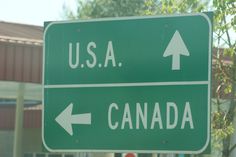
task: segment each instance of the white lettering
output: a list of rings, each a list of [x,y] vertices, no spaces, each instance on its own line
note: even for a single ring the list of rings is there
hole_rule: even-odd
[[[113,48],[112,41],[109,41],[108,44],[106,55],[104,67],[107,67],[108,65],[108,61],[111,61],[114,68],[115,66],[116,68],[116,65],[114,53]]]
[[[125,105],[123,116],[122,122],[121,129],[124,129],[126,123],[128,123],[129,127],[129,129],[133,129],[131,118],[130,110],[129,105],[127,102]]]
[[[69,43],[69,66],[73,69],[77,68],[79,65],[79,43],[76,43],[76,48],[75,63],[74,64],[72,63],[73,61],[72,62],[73,58],[72,55],[73,57],[72,51],[73,53],[73,49],[72,45],[73,47],[72,43]]]
[[[194,122],[192,118],[192,116],[190,102],[186,101],[188,102],[185,102],[185,106],[183,105],[179,105],[177,106],[175,102],[166,102],[166,104],[161,105],[165,108],[162,110],[160,110],[160,104],[157,102],[155,102],[155,105],[149,105],[147,101],[142,104],[138,102],[137,102],[135,106],[134,104],[130,105],[128,102],[123,105],[120,106],[116,103],[111,103],[109,106],[107,115],[108,117],[108,127],[112,130],[120,129],[122,130],[127,129],[129,130],[134,129],[138,130],[143,129],[152,129],[150,130],[159,129],[181,129],[185,129],[187,125],[188,126],[190,127],[187,129],[194,129]],[[165,115],[167,117],[163,119],[161,112],[162,111],[166,113]],[[178,110],[183,112],[184,113],[181,112],[181,118],[183,119],[178,119],[179,115]],[[163,123],[167,124],[163,126]],[[166,105],[166,107],[165,107],[162,105]],[[164,120],[165,122],[161,121]]]
[[[89,44],[87,46],[87,51],[90,56],[91,56],[93,61],[92,60],[91,64],[89,60],[86,60],[87,65],[90,69],[91,68],[95,67],[96,63],[96,57],[95,53],[90,49],[92,48],[96,48],[96,43],[94,42],[89,42]]]
[[[166,124],[166,128],[169,129],[174,129],[176,127],[178,120],[178,110],[176,104],[173,102],[167,102],[167,112],[166,117],[167,119]],[[171,107],[174,111],[174,121],[171,125],[170,118],[170,111]]]
[[[191,111],[190,104],[189,102],[186,102],[183,116],[181,127],[181,129],[184,129],[186,121],[187,122],[189,122],[190,128],[193,129],[194,129],[194,127],[192,117]]]
[[[163,126],[161,116],[159,105],[159,103],[155,103],[154,110],[153,109],[153,114],[151,124],[151,129],[154,129],[156,121],[157,122],[158,122],[160,130],[161,129],[163,129]]]
[[[142,121],[142,124],[145,130],[146,128],[147,130],[147,103],[144,103],[144,112],[142,109],[140,103],[136,103],[136,129],[139,129],[140,128],[140,124]],[[140,121],[141,119],[141,122]]]
[[[118,125],[118,124],[117,120],[114,124],[113,126],[111,118],[112,116],[112,109],[115,108],[113,109],[118,110],[119,109],[117,104],[116,103],[112,103],[109,107],[108,114],[108,122],[109,128],[113,130],[117,129]]]

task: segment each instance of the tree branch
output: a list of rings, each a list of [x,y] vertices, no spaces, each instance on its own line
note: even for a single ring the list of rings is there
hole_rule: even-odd
[[[235,144],[230,148],[229,153],[229,154],[236,148],[236,144]]]
[[[229,34],[228,30],[226,28],[226,34],[229,45],[229,47],[233,47],[232,46]],[[223,14],[223,18],[225,26],[227,24],[225,14]]]

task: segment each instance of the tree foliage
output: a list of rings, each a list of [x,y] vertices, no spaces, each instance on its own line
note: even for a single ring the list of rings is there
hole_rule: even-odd
[[[202,3],[201,1],[197,0],[89,0],[85,1],[81,0],[77,0],[77,10],[75,13],[70,10],[70,8],[68,8],[64,7],[64,14],[66,18],[73,19],[87,19],[92,18],[115,17],[128,16],[147,15],[151,15],[176,13],[197,12],[203,11],[206,7],[208,3]]]
[[[77,11],[78,12],[74,13],[68,8],[64,8],[64,11],[70,19],[82,19],[97,18],[112,17],[131,16],[140,15],[144,9],[145,0],[89,0],[87,1],[77,0],[78,5],[77,7]]]
[[[146,8],[145,13],[147,15],[167,14],[179,13],[181,13],[200,12],[206,10],[206,7],[208,3],[204,3],[198,0],[146,0],[145,3]]]
[[[217,110],[213,114],[212,128],[213,128],[212,132],[213,136],[217,141],[221,142],[220,148],[222,153],[221,153],[223,157],[228,157],[234,149],[236,145],[231,145],[231,136],[234,131],[233,124],[233,120],[235,116],[236,103],[235,99],[236,89],[235,80],[236,82],[236,41],[235,43],[236,37],[236,2],[233,0],[213,0],[213,8],[215,9],[214,14],[214,47],[216,48],[217,52],[214,57],[216,62],[215,65],[215,72],[216,86],[215,90],[217,102],[216,105]],[[229,109],[227,110],[222,107],[222,99],[227,96],[230,101]],[[228,64],[225,60],[228,58],[231,61]]]

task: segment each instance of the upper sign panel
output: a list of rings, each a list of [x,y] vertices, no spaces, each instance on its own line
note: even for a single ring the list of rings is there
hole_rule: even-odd
[[[50,23],[45,30],[45,51],[47,52],[45,58],[45,70],[44,85],[70,84],[85,84],[116,83],[164,82],[187,81],[205,81],[209,79],[209,73],[208,73],[210,58],[209,52],[210,52],[211,25],[208,17],[204,14],[195,14],[197,15],[177,16],[171,16],[129,19],[107,20],[88,21],[60,22]]]

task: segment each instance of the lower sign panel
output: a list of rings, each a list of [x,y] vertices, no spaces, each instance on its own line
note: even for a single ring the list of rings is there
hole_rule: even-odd
[[[209,141],[209,98],[209,84],[200,84],[196,85],[182,85],[123,87],[100,87],[78,88],[44,88],[43,138],[45,146],[51,151],[85,151],[118,152],[171,152],[194,153],[200,153],[205,149]]]

